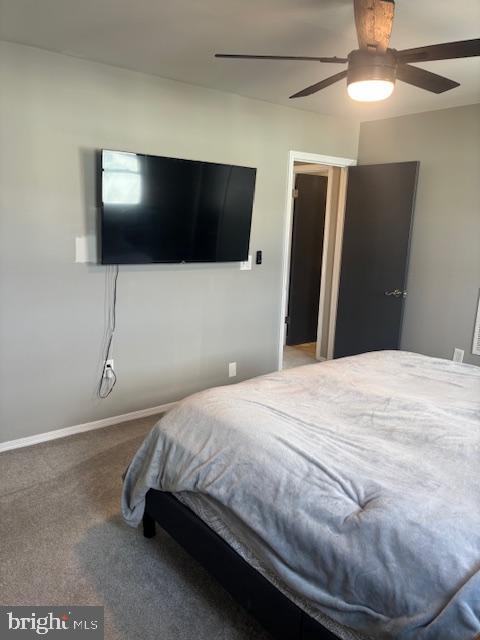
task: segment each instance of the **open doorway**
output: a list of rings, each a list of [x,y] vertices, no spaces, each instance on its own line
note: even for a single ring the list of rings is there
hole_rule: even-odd
[[[342,234],[343,212],[347,173],[346,167],[355,164],[355,160],[291,152],[289,160],[289,171],[284,252],[284,262],[282,306],[279,353],[279,368],[289,368],[332,358],[334,325],[332,318],[336,309],[336,295],[338,291],[339,257],[341,245],[337,237]]]
[[[328,181],[328,166],[295,162],[294,167],[293,211],[290,246],[289,279],[287,295],[286,335],[283,362],[283,368],[289,368],[316,361],[318,319],[323,249]]]

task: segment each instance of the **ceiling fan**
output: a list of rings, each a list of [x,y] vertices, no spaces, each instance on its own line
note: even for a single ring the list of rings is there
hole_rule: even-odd
[[[235,54],[214,54],[218,58],[311,61],[325,63],[348,64],[347,69],[320,81],[294,94],[289,98],[298,98],[311,95],[345,78],[347,79],[347,90],[350,97],[355,100],[369,102],[387,99],[392,93],[397,79],[414,86],[439,94],[459,86],[459,83],[410,64],[411,63],[478,56],[480,55],[480,38],[476,39],[418,47],[398,51],[388,47],[393,24],[395,4],[394,0],[354,0],[354,12],[359,48],[351,51],[346,58],[335,57],[287,56]]]

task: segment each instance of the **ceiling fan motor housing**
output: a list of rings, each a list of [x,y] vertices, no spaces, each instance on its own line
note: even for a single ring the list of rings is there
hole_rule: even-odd
[[[347,84],[369,80],[382,80],[394,83],[396,76],[396,59],[394,53],[388,49],[385,53],[379,54],[363,50],[353,50],[348,56],[348,63]]]

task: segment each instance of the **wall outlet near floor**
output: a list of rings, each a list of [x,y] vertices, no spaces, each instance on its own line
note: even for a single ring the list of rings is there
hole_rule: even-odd
[[[457,348],[455,348],[453,356],[453,361],[455,362],[459,362],[459,363],[463,362],[464,354],[464,350]]]
[[[103,373],[103,378],[110,379],[114,377],[114,360],[112,359],[108,359],[105,363]]]
[[[235,362],[230,362],[228,365],[228,373],[229,377],[235,377],[237,374],[237,363]]]

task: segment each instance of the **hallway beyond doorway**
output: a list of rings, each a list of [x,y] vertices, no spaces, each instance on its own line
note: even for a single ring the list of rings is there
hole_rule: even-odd
[[[287,369],[317,362],[315,356],[316,346],[316,342],[307,343],[291,346],[286,345],[284,348],[283,365],[283,369]]]

